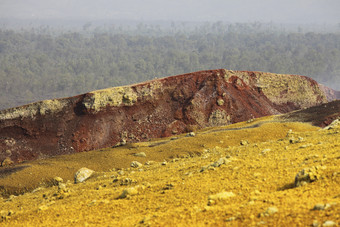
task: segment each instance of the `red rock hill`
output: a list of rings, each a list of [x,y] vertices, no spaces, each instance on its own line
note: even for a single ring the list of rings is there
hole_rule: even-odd
[[[159,79],[129,86],[110,88],[68,98],[48,100],[6,110],[0,112],[0,160],[10,159],[16,163],[29,160],[63,154],[86,151],[130,142],[143,141],[153,138],[168,136],[185,132],[204,127],[224,125],[268,115],[278,114],[327,102],[325,93],[314,80],[303,76],[274,74],[258,72],[219,70],[203,71]]]

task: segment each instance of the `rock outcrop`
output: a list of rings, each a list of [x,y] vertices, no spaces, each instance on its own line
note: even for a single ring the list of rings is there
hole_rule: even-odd
[[[282,75],[260,72],[218,70],[203,71],[159,79],[129,86],[111,88],[92,92],[73,97],[43,101],[5,110],[0,112],[0,162],[8,157],[15,163],[39,158],[85,151],[123,144],[130,142],[145,141],[151,138],[163,137],[190,131],[203,127],[225,125],[267,115],[278,114],[327,102],[326,95],[315,81],[307,77],[294,75]]]
[[[340,99],[340,91],[336,91],[324,85],[320,84],[319,83],[320,88],[325,94],[327,98],[328,101],[332,101],[335,100]]]

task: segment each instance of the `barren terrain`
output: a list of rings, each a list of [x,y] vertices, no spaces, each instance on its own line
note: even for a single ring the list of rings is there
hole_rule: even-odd
[[[3,188],[0,206],[2,226],[234,226],[337,226],[340,222],[340,126],[322,129],[309,123],[293,122],[276,116],[272,116],[226,126],[208,128],[192,133],[138,143],[131,143],[120,147],[103,149],[22,163],[14,167],[2,168],[0,183]],[[74,184],[74,173],[83,166],[96,171],[93,175],[83,183]],[[297,174],[304,169],[305,181],[295,181]],[[132,169],[132,161],[137,161],[143,165]],[[9,194],[26,192],[17,196]]]

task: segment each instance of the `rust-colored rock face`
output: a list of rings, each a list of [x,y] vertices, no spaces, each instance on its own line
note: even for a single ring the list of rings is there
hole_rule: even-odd
[[[73,97],[61,99],[44,101],[6,110],[0,112],[0,161],[10,158],[14,163],[57,155],[85,151],[122,144],[129,142],[143,141],[153,138],[168,136],[185,132],[204,127],[224,125],[247,120],[256,117],[282,113],[327,102],[325,94],[314,80],[302,76],[282,75],[258,72],[219,70],[204,71],[169,77],[129,86],[112,88],[96,91]]]

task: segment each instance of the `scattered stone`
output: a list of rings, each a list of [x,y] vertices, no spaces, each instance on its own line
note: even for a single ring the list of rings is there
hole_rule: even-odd
[[[247,123],[251,123],[255,121],[255,120],[256,119],[252,118],[246,121]]]
[[[122,139],[120,143],[121,147],[122,146],[126,145],[127,142],[126,139]]]
[[[247,140],[241,140],[240,143],[240,145],[244,145],[242,146],[247,145],[249,144]]]
[[[6,202],[13,201],[13,199],[14,199],[18,196],[12,195],[10,195],[6,200]]]
[[[267,217],[272,215],[278,212],[278,208],[275,206],[271,206],[273,207],[268,207],[266,211],[260,214],[260,216],[265,216]]]
[[[5,211],[7,210],[1,210],[0,213],[0,222],[3,221],[8,220],[10,217],[14,212],[11,210]]]
[[[271,151],[271,149],[267,148],[269,149],[265,149],[261,151],[261,155],[262,153],[263,155]]]
[[[322,226],[325,227],[336,226],[337,225],[334,221],[328,220],[324,222]]]
[[[171,160],[172,163],[176,162],[180,160],[179,158],[175,158]]]
[[[60,177],[55,177],[53,180],[58,184],[62,183],[63,181],[64,180]]]
[[[132,161],[130,165],[131,167],[135,168],[139,168],[143,166],[142,164],[137,161]]]
[[[210,165],[206,168],[209,170],[215,170],[215,167]]]
[[[313,209],[314,210],[325,210],[331,207],[331,204],[327,204],[329,203],[325,204],[316,204]]]
[[[164,166],[168,164],[166,163],[168,162],[164,161],[160,164],[163,165],[164,165]]]
[[[62,183],[59,183],[58,187],[58,191],[61,192],[68,192],[68,190],[66,184]]]
[[[236,220],[237,218],[233,216],[234,217],[230,217],[225,220],[226,222],[230,222]]]
[[[207,168],[207,166],[203,166],[200,170],[199,172],[204,172]]]
[[[319,166],[314,166],[312,167],[302,169],[297,175],[296,175],[294,184],[296,188],[297,187],[313,182],[320,178],[321,171],[321,167]]]
[[[119,197],[121,199],[126,198],[130,196],[137,195],[138,193],[138,191],[136,187],[130,187],[132,188],[128,188],[124,189],[122,193]]]
[[[221,158],[215,162],[209,165],[215,167],[219,167],[224,164],[226,164],[232,161],[228,160],[230,159],[225,158]]]
[[[126,173],[122,170],[121,170],[119,171],[118,172],[119,175],[124,175]]]
[[[10,157],[6,157],[1,163],[1,166],[4,167],[10,166],[14,164],[14,163],[11,159]]]
[[[74,179],[75,183],[79,183],[83,182],[89,178],[94,172],[93,170],[83,167],[84,168],[79,169],[76,173]]]
[[[289,138],[289,142],[292,144],[299,143],[305,140],[301,137],[296,138],[292,136],[292,137]]]
[[[163,187],[163,190],[170,190],[174,188],[174,184],[170,183],[168,185],[167,183],[165,187]]]
[[[146,154],[143,152],[138,152],[140,153],[135,153],[134,156],[139,157],[146,157]]]
[[[217,105],[220,106],[222,106],[224,104],[224,100],[220,98],[217,100]]]
[[[48,209],[48,206],[47,205],[43,205],[38,208],[39,211],[43,211]]]
[[[120,185],[130,185],[134,183],[137,183],[137,181],[130,178],[126,178],[122,180],[121,179]]]
[[[308,143],[310,144],[305,144],[300,146],[300,148],[306,148],[314,145],[312,144]]]
[[[213,195],[209,195],[208,200],[215,200],[213,201],[220,200],[225,200],[229,198],[233,197],[236,195],[232,192],[228,192],[224,191]]]
[[[319,223],[317,220],[314,220],[312,224],[312,227],[319,227],[320,224]]]
[[[191,132],[186,135],[190,137],[195,137],[196,133],[195,135],[195,132]]]
[[[286,135],[287,138],[289,138],[293,132],[292,129],[289,129]]]
[[[147,165],[152,165],[156,163],[155,161],[148,161],[144,164]]]

